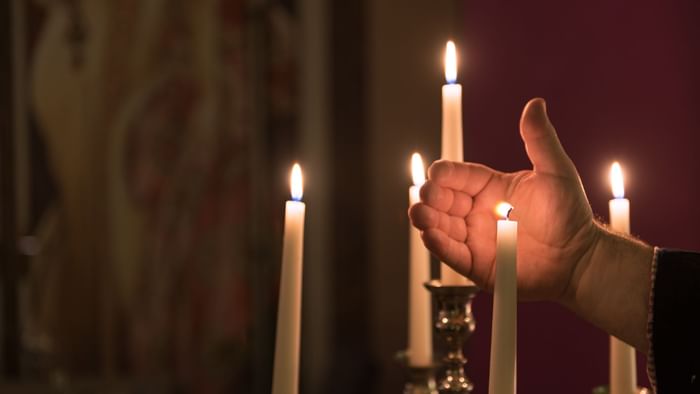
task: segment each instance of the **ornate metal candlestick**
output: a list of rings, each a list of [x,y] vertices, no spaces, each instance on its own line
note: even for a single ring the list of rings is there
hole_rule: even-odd
[[[474,297],[479,290],[478,286],[443,286],[440,281],[432,280],[424,285],[431,291],[437,310],[437,320],[435,324],[435,328],[438,335],[447,344],[447,353],[443,360],[446,369],[444,379],[439,382],[438,389],[441,394],[471,393],[474,387],[473,382],[465,375],[464,366],[467,361],[462,352],[463,345],[475,330],[475,321],[472,311],[471,304]]]
[[[436,388],[435,375],[435,365],[423,366],[412,366],[408,364],[408,359],[406,350],[397,353],[396,358],[406,369],[407,373],[406,382],[404,387],[403,394],[439,394]]]
[[[592,394],[609,394],[610,392],[609,387],[607,386],[598,386],[592,390]],[[651,394],[651,392],[648,388],[639,387],[635,393],[638,394]]]

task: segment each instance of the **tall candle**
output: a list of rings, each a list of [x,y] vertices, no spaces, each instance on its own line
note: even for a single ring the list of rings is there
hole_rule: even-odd
[[[298,390],[301,302],[302,278],[303,248],[305,205],[301,200],[303,192],[303,186],[301,169],[298,164],[294,164],[291,174],[291,190],[292,200],[286,202],[281,274],[274,365],[272,394],[296,394]]]
[[[490,365],[489,394],[514,394],[516,390],[516,357],[517,299],[517,273],[516,262],[517,240],[517,222],[508,219],[512,206],[506,203],[500,203],[497,208],[498,214],[505,219],[497,222],[496,259],[491,346]]]
[[[610,335],[610,394],[632,394],[637,392],[636,359],[635,349],[614,337]],[[618,162],[614,162],[611,167],[610,176],[611,185],[614,198],[609,201],[610,225],[612,229],[626,234],[630,234],[630,223],[629,216],[630,204],[628,199],[624,198],[624,183],[622,170]]]
[[[462,97],[462,86],[456,83],[457,77],[457,60],[455,44],[449,40],[446,45],[445,60],[445,72],[446,84],[442,86],[442,122],[441,155],[442,159],[461,162],[463,158]],[[463,286],[474,284],[470,280],[455,271],[445,263],[441,263],[441,281],[443,285]]]
[[[409,282],[409,314],[408,337],[409,341],[408,348],[408,364],[412,366],[427,366],[433,363],[431,300],[429,291],[424,287],[424,283],[430,280],[430,259],[428,250],[424,247],[419,231],[414,227],[409,225],[409,259],[410,263]],[[413,184],[409,189],[409,204],[413,205],[420,201],[419,190],[425,181],[425,171],[422,159],[418,153],[414,153],[411,161]]]

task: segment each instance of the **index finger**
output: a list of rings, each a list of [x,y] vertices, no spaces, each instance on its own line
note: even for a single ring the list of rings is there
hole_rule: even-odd
[[[445,187],[464,192],[469,195],[474,196],[483,190],[496,174],[500,174],[499,172],[481,164],[473,163],[454,162],[445,160],[438,160],[431,165],[428,170],[428,177],[439,186]]]

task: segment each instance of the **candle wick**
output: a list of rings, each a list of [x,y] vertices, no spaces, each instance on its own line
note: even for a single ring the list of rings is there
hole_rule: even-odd
[[[510,220],[510,215],[513,210],[513,207],[512,207],[508,209],[506,216],[506,220]]]

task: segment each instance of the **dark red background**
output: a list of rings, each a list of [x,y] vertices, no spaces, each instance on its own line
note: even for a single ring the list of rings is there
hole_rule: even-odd
[[[697,148],[700,144],[700,115],[696,109],[700,103],[700,3],[693,1],[665,2],[646,1],[630,2],[596,0],[583,2],[541,0],[524,2],[487,1],[466,3],[466,33],[459,43],[462,61],[460,78],[465,90],[465,156],[467,160],[483,162],[500,170],[516,170],[529,166],[517,129],[520,110],[529,97],[541,96],[547,100],[550,116],[567,151],[576,163],[595,213],[607,221],[607,202],[610,197],[607,173],[612,160],[619,160],[625,170],[627,195],[631,202],[632,232],[653,245],[700,250],[700,238],[693,224],[700,222],[700,165]],[[519,307],[518,391],[522,393],[590,393],[591,387],[608,382],[607,335],[557,305],[539,303],[526,303]],[[479,328],[470,343],[470,373],[477,382],[488,382],[488,358],[491,296],[481,294],[475,304]],[[640,382],[647,384],[644,357],[640,357]],[[477,386],[476,393],[487,393],[487,384]]]

